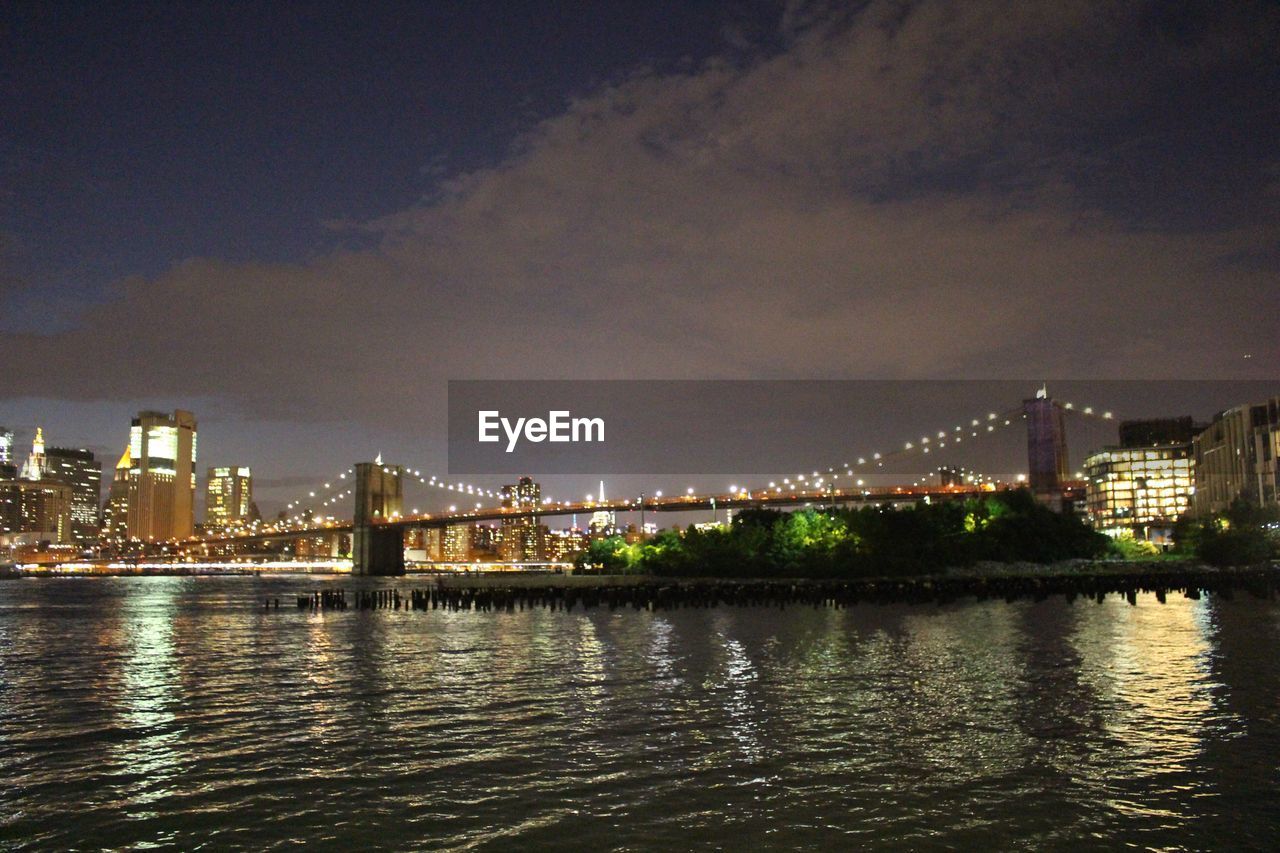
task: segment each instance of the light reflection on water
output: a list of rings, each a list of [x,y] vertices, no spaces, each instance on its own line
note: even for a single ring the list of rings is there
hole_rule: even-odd
[[[261,602],[325,583],[312,578],[31,579],[0,585],[0,845],[44,847],[199,846],[263,848],[299,840],[345,846],[438,847],[809,848],[871,844],[942,847],[1144,846],[1148,847],[1263,846],[1280,826],[1277,778],[1280,606],[1253,600],[1124,601],[960,604],[955,606],[555,612],[459,613],[261,611]]]

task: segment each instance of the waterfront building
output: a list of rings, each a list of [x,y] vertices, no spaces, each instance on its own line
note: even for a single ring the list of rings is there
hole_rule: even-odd
[[[189,538],[194,527],[195,464],[197,456],[197,426],[194,414],[177,409],[172,415],[153,411],[142,411],[131,423],[129,451],[130,463],[125,529],[128,539],[151,542]]]
[[[57,545],[90,542],[96,534],[97,497],[88,498],[86,527],[81,538],[73,525],[73,509],[76,505],[77,484],[85,479],[84,488],[88,488],[88,474],[80,469],[78,458],[66,458],[70,452],[58,451],[52,461],[46,450],[42,428],[37,427],[31,451],[19,472],[11,463],[0,467],[0,511],[0,528],[10,544],[33,544],[46,542]]]
[[[253,516],[253,497],[251,468],[245,466],[229,467],[211,467],[207,469],[205,523],[207,529],[221,529],[250,521]]]
[[[447,525],[442,534],[441,553],[443,560],[447,562],[470,562],[472,554],[472,525],[466,523]]]
[[[539,561],[545,549],[541,526],[535,516],[522,518],[502,519],[499,535],[499,553],[502,560],[512,562]],[[501,507],[528,510],[537,508],[541,502],[540,486],[529,477],[520,477],[517,483],[503,486],[501,492]]]
[[[1262,506],[1277,506],[1277,461],[1280,456],[1280,395],[1260,403],[1234,407],[1216,415],[1211,424],[1197,435],[1192,443],[1195,465],[1195,495],[1192,509],[1197,516],[1205,517],[1224,510],[1238,497]]]
[[[56,545],[68,545],[72,543],[72,487],[52,479],[33,480],[14,475],[14,466],[5,466],[6,479],[0,480],[0,543],[7,545],[34,545],[47,542]]]
[[[0,540],[6,540],[8,535],[17,532],[21,523],[20,508],[20,494],[17,487],[18,472],[15,466],[5,463],[0,463]]]
[[[1128,447],[1108,447],[1090,454],[1084,462],[1086,478],[1086,518],[1094,528],[1113,537],[1144,539],[1159,544],[1170,543],[1174,523],[1189,510],[1194,487],[1194,462],[1189,444]]]
[[[423,544],[426,559],[434,562],[442,560],[443,550],[443,531],[439,528],[429,528],[424,531]]]
[[[546,535],[545,542],[545,558],[552,562],[571,562],[576,555],[587,550],[589,543],[587,534],[579,528],[549,531]]]
[[[440,561],[442,554],[442,543],[441,530],[437,528],[416,528],[408,530],[405,537],[405,548],[406,560],[435,562]]]
[[[71,537],[75,544],[86,545],[96,542],[100,534],[99,513],[101,493],[102,468],[94,453],[84,448],[49,447],[45,455],[45,478],[64,483],[72,488],[71,525]]]

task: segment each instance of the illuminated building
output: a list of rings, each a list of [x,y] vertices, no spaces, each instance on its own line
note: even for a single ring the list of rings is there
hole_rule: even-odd
[[[1094,451],[1084,462],[1086,481],[1086,517],[1094,528],[1113,537],[1132,537],[1160,543],[1169,541],[1175,521],[1189,511],[1195,487],[1195,466],[1191,444],[1195,426],[1189,418],[1154,421],[1133,421],[1120,424],[1121,445]]]
[[[545,539],[545,556],[548,561],[555,562],[571,562],[576,555],[585,551],[589,545],[587,534],[583,531],[575,528],[571,529],[557,530],[548,532]]]
[[[223,528],[251,520],[253,514],[252,507],[253,498],[251,468],[243,466],[233,467],[212,467],[207,469],[205,516],[206,527],[210,529]]]
[[[48,541],[54,544],[69,544],[73,541],[72,524],[73,488],[67,484],[52,480],[33,481],[20,479],[18,483],[20,494],[21,527],[19,532],[30,537],[31,541]]]
[[[0,426],[0,466],[3,466],[12,464],[12,450],[14,437],[14,433],[10,430],[4,427]]]
[[[197,439],[196,420],[190,412],[178,410],[171,415],[152,411],[143,411],[132,421],[129,450],[131,463],[125,528],[129,539],[152,542],[191,537],[194,525],[195,462],[197,457]]]
[[[70,485],[72,491],[71,522],[71,535],[74,542],[81,545],[90,544],[96,541],[99,535],[99,512],[102,474],[101,465],[93,453],[86,449],[78,449],[51,447],[46,452],[44,477]]]
[[[2,466],[8,479],[0,480],[0,537],[6,545],[29,545],[47,542],[57,545],[66,545],[72,543],[72,486],[50,479],[34,480],[14,475],[14,466]]]
[[[0,463],[0,537],[7,537],[8,534],[14,533],[20,528],[20,493],[17,487],[17,470],[13,465],[6,463]]]
[[[589,538],[600,538],[612,535],[616,529],[616,518],[613,512],[601,509],[593,512],[588,524]],[[605,499],[605,490],[604,481],[600,482],[599,502],[603,503]]]
[[[37,428],[31,451],[19,474],[13,465],[0,466],[6,479],[0,483],[0,529],[10,543],[31,544],[47,542],[58,545],[91,541],[96,531],[97,496],[86,497],[87,505],[79,508],[86,511],[87,525],[83,538],[77,536],[73,521],[73,511],[81,484],[86,492],[89,486],[89,473],[82,470],[76,458],[67,459],[71,451],[54,451],[55,456],[46,452],[42,428]],[[82,451],[91,461],[92,454]]]
[[[129,446],[127,444],[114,470],[111,483],[109,487],[107,501],[103,511],[103,523],[100,537],[106,542],[127,539],[127,515],[132,463]]]
[[[21,472],[21,477],[27,480],[36,481],[43,478],[46,466],[46,456],[42,428],[37,426],[36,434],[33,441],[32,450]]]
[[[513,562],[538,561],[544,549],[542,529],[535,517],[502,520],[500,532],[499,552],[502,560]],[[540,486],[528,477],[520,477],[516,484],[502,486],[501,504],[504,508],[535,509],[541,504]]]
[[[436,562],[441,560],[442,546],[442,531],[438,528],[416,528],[408,530],[405,538],[406,560]]]
[[[449,562],[470,562],[472,551],[472,525],[463,523],[450,525],[444,529],[441,542],[441,554],[444,561]]]
[[[1280,395],[1258,404],[1238,406],[1218,414],[1209,426],[1196,436],[1193,443],[1193,454],[1196,466],[1196,490],[1193,508],[1196,515],[1206,516],[1223,511],[1238,497],[1263,506],[1277,505],[1277,458],[1280,454]]]

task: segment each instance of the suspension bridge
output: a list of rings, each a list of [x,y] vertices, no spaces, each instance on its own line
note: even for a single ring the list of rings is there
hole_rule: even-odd
[[[664,495],[659,489],[634,498],[557,501],[550,498],[531,504],[502,505],[500,492],[473,484],[454,482],[380,459],[357,463],[287,506],[290,514],[275,523],[220,531],[198,537],[186,544],[210,548],[242,546],[273,541],[326,538],[336,546],[339,536],[350,536],[353,570],[356,574],[395,575],[404,573],[404,542],[408,532],[494,521],[537,520],[598,512],[675,513],[722,509],[785,508],[808,505],[890,504],[961,499],[993,489],[991,483],[974,479],[942,485],[866,485],[863,476],[898,460],[929,455],[1016,425],[1026,425],[1028,474],[1025,485],[1042,499],[1059,503],[1083,497],[1083,483],[1067,476],[1066,415],[1112,421],[1112,413],[1052,400],[1042,388],[1037,395],[1004,412],[988,412],[963,423],[906,441],[891,450],[853,457],[851,461],[748,487],[732,487],[725,492]],[[431,513],[404,508],[404,485],[415,482],[429,489],[473,503],[471,507]],[[340,517],[325,512],[347,501],[351,515]]]

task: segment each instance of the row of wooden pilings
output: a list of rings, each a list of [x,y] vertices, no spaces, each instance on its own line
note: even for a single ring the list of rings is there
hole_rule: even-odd
[[[945,604],[963,600],[1041,601],[1060,594],[1070,603],[1078,598],[1102,603],[1109,595],[1119,596],[1136,606],[1138,594],[1151,593],[1162,605],[1170,594],[1198,600],[1205,593],[1230,598],[1238,592],[1264,599],[1275,599],[1280,591],[1280,570],[1264,567],[1226,572],[1209,569],[1123,573],[1109,572],[1037,576],[945,577],[832,581],[679,581],[661,579],[619,585],[529,585],[456,587],[440,584],[427,588],[357,590],[349,597],[343,588],[317,591],[297,596],[298,610],[321,611],[354,609],[371,610],[521,611],[538,608],[567,611],[593,608],[651,610],[726,606],[785,607],[792,606],[845,607],[863,603]]]

